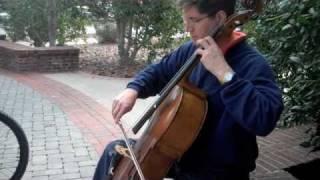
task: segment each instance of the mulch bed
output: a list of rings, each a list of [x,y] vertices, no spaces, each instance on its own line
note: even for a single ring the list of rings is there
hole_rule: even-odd
[[[90,73],[103,76],[115,77],[128,78],[132,77],[146,66],[146,62],[137,62],[129,64],[119,64],[118,59],[119,59],[118,52],[116,44],[104,44],[102,45],[85,45],[77,46],[80,50],[80,70]],[[137,57],[139,60],[140,53]]]

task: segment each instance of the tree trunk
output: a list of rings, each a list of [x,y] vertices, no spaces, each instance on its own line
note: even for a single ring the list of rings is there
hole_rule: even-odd
[[[55,46],[56,44],[57,25],[57,13],[56,4],[56,0],[48,0],[48,32],[49,42],[50,46]]]
[[[122,64],[126,62],[129,57],[129,53],[127,48],[126,47],[125,37],[126,33],[126,27],[127,25],[125,21],[123,20],[117,20],[117,37],[118,49],[118,53],[120,58],[119,60],[120,64]]]
[[[118,53],[120,58],[119,63],[122,64],[129,64],[133,63],[139,49],[139,47],[136,42],[138,37],[134,37],[133,34],[133,23],[134,19],[131,17],[120,15],[116,17],[115,18],[117,26],[117,35]],[[134,0],[114,0],[113,3],[127,3],[125,4],[132,3],[138,3]]]

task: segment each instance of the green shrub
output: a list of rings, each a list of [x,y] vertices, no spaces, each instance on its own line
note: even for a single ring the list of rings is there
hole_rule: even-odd
[[[248,29],[254,36],[253,40],[261,51],[266,54],[276,73],[278,81],[282,88],[285,107],[282,118],[279,124],[281,126],[291,126],[306,123],[315,123],[316,125],[312,131],[310,141],[312,145],[320,145],[319,137],[320,135],[320,74],[320,35],[319,31],[320,21],[320,1],[316,0],[282,0],[278,1],[271,1],[271,3],[259,20],[250,25]]]

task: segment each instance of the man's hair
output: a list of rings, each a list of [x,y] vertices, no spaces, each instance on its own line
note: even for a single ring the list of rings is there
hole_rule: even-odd
[[[200,13],[204,14],[208,14],[209,16],[213,15],[220,10],[222,10],[226,12],[227,16],[229,16],[234,13],[235,5],[235,0],[177,0],[177,5],[182,8],[188,6],[194,6],[198,9]]]

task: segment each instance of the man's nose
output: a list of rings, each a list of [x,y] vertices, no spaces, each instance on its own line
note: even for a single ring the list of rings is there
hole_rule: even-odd
[[[191,33],[193,31],[193,27],[188,23],[186,23],[185,22],[184,27],[185,32],[187,32]]]

